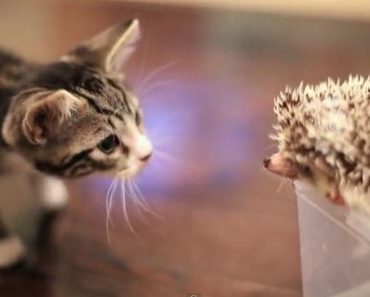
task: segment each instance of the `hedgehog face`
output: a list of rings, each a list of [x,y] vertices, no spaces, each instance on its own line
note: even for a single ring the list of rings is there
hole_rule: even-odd
[[[317,158],[311,161],[299,162],[295,159],[283,156],[283,153],[277,153],[268,158],[264,159],[264,167],[269,171],[280,176],[293,180],[300,180],[311,184],[324,193],[327,197],[331,199],[338,196],[337,186],[332,168],[325,162],[321,159]]]
[[[280,176],[294,180],[304,180],[314,184],[315,178],[315,171],[312,167],[312,164],[302,164],[292,158],[286,157],[281,153],[277,153],[268,158],[264,159],[264,167],[269,171]]]

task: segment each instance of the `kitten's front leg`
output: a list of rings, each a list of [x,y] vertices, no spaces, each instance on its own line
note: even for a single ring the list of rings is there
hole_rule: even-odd
[[[64,209],[67,205],[69,196],[68,191],[63,181],[59,179],[54,177],[41,175],[38,175],[33,178],[36,178],[37,192],[41,201],[42,208],[46,212],[57,212]]]
[[[68,202],[68,192],[67,188],[63,182],[59,179],[51,176],[41,175],[33,176],[34,182],[37,188],[36,190],[39,198],[40,198],[42,210],[45,212],[57,212],[64,209]]]
[[[9,268],[17,264],[25,257],[26,249],[22,241],[19,237],[14,235],[10,235],[7,231],[5,226],[2,221],[0,216],[0,270]]]
[[[50,248],[51,248],[54,231],[54,227],[60,215],[67,205],[69,196],[65,184],[59,179],[53,177],[41,175],[36,176],[37,193],[41,201],[41,205],[42,211],[39,224],[36,241],[36,246],[39,264],[42,265],[50,261]],[[52,256],[55,255],[53,251]]]
[[[69,198],[68,191],[63,181],[57,178],[49,176],[42,175],[38,175],[33,178],[36,178],[37,194],[41,201],[41,211],[42,211],[38,235],[39,239],[38,240],[40,245],[45,238],[45,240],[50,238],[55,221],[58,216],[64,210],[67,205]]]

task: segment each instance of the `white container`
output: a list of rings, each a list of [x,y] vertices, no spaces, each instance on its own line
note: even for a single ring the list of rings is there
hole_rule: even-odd
[[[326,199],[311,186],[299,182],[295,182],[298,203],[302,269],[304,297],[370,297],[370,217],[358,211],[348,209],[333,204]]]

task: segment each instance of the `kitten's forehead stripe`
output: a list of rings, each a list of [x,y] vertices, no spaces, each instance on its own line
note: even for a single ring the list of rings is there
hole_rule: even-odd
[[[113,130],[116,129],[116,128],[113,122],[109,117],[107,120],[109,125],[110,125]]]
[[[129,112],[127,113],[132,113],[131,109],[129,105],[127,96],[126,94],[118,84],[113,80],[108,78],[107,81],[111,87],[115,89],[121,94],[125,109]]]
[[[74,93],[83,98],[86,99],[86,100],[91,107],[98,113],[108,115],[114,115],[114,111],[105,108],[100,106],[99,105],[94,98],[76,90],[75,89]]]
[[[75,94],[81,98],[84,98],[91,107],[98,113],[107,116],[113,116],[123,122],[124,120],[123,113],[133,114],[134,112],[131,107],[128,100],[127,95],[118,82],[111,78],[105,77],[96,71],[92,69],[76,64],[60,62],[48,66],[48,68],[36,81],[36,85],[51,89],[57,89],[62,88]]]
[[[110,78],[106,78],[100,73],[90,68],[80,65],[71,63],[59,62],[50,65],[31,83],[37,86],[52,89],[65,89],[71,92],[75,92],[77,88],[82,88],[92,94],[102,95],[100,99],[106,102],[108,106],[114,106],[118,108],[123,105],[128,112],[131,112],[128,104],[127,97],[121,86],[117,82]],[[102,94],[111,94],[114,93],[117,95],[109,98],[105,98]]]
[[[81,92],[77,91],[74,92],[79,96],[83,98],[87,101],[89,105],[93,107],[93,108],[97,113],[102,114],[106,116],[113,116],[117,118],[122,121],[124,121],[123,116],[122,118],[121,114],[114,110],[111,110],[107,108],[99,106],[94,98]]]

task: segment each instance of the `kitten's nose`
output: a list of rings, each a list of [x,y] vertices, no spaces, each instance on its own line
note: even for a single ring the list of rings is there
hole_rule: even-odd
[[[150,158],[152,155],[153,151],[153,147],[151,143],[148,138],[144,135],[140,135],[136,141],[134,146],[133,149],[137,159],[138,159],[142,162],[147,162]]]
[[[145,162],[147,162],[151,157],[153,153],[152,152],[147,155],[141,158],[140,157],[140,161]]]

